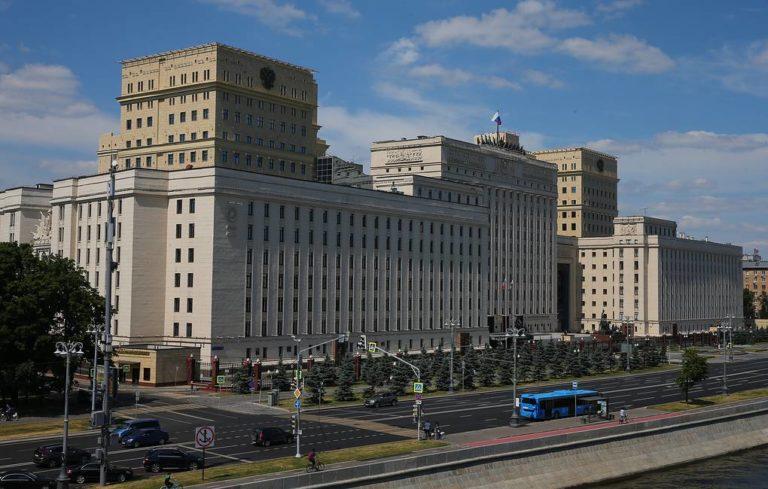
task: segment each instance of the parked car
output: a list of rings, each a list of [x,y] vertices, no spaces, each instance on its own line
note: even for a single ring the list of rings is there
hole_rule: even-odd
[[[372,397],[365,400],[364,405],[366,407],[396,406],[397,402],[397,395],[390,392],[378,394]]]
[[[143,465],[146,470],[157,473],[161,471],[170,469],[189,470],[195,470],[203,466],[203,460],[199,455],[174,448],[155,448],[146,453],[143,461]]]
[[[160,422],[158,419],[149,418],[145,419],[135,419],[126,421],[115,429],[112,433],[117,436],[119,442],[121,442],[124,435],[132,430],[143,429],[161,429]]]
[[[291,443],[294,439],[294,435],[291,433],[281,428],[273,427],[267,427],[263,428],[254,429],[252,435],[251,434],[252,445],[268,447],[273,444]]]
[[[69,479],[79,484],[83,484],[87,482],[98,482],[100,478],[100,463],[89,463],[81,466],[69,467],[66,472]],[[112,482],[124,482],[133,477],[133,472],[130,468],[111,465],[109,465],[107,472],[107,481]]]
[[[47,445],[36,448],[33,455],[33,463],[40,467],[48,467],[52,468],[61,466],[63,449],[62,445]],[[67,465],[80,465],[86,463],[91,460],[91,454],[84,450],[74,447],[68,447],[67,451],[66,462]]]
[[[23,470],[8,470],[10,471],[0,472],[0,489],[56,489],[56,481],[53,479],[45,478],[31,472]]]
[[[137,429],[124,433],[121,440],[121,444],[126,447],[137,448],[141,446],[162,445],[168,442],[170,438],[168,433],[158,428],[149,428],[147,429]]]

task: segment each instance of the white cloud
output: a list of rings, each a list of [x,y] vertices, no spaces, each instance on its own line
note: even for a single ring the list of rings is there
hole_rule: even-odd
[[[392,43],[385,49],[381,55],[382,60],[395,65],[404,66],[410,65],[416,62],[419,58],[419,52],[417,44],[412,39],[406,38],[401,38]]]
[[[728,44],[719,49],[710,51],[701,57],[683,59],[683,72],[696,81],[703,79],[712,80],[719,83],[726,89],[733,92],[742,93],[760,97],[768,97],[768,39],[762,39],[746,44],[738,45]]]
[[[538,70],[529,69],[525,71],[524,76],[525,81],[531,84],[554,89],[559,89],[565,86],[564,82],[549,74]]]
[[[441,65],[433,63],[425,65],[415,66],[409,70],[409,75],[419,78],[434,79],[445,85],[453,86],[466,84],[473,82],[483,84],[492,88],[508,88],[518,90],[521,88],[517,83],[498,76],[490,75],[477,75],[461,69],[455,68],[447,68]]]
[[[628,11],[637,7],[643,4],[645,0],[613,0],[609,1],[601,1],[597,4],[596,9],[598,12],[610,18],[616,17],[622,15]]]
[[[23,143],[43,147],[56,147],[95,150],[100,134],[117,127],[117,120],[101,112],[90,102],[79,95],[79,80],[67,67],[55,65],[31,64],[0,75],[0,141],[15,143]]]
[[[741,151],[768,148],[768,133],[734,134],[722,134],[706,131],[693,131],[681,132],[669,131],[656,135],[654,139],[656,143],[665,147],[708,148],[719,150],[728,151]]]
[[[432,47],[468,44],[484,47],[492,47],[505,48],[518,53],[534,53],[553,46],[557,43],[546,31],[569,28],[589,24],[589,18],[583,13],[579,11],[559,8],[554,2],[547,0],[526,0],[518,3],[512,10],[501,8],[476,16],[458,16],[447,19],[431,21],[418,25],[416,31],[423,42]]]
[[[329,13],[340,15],[352,19],[356,19],[361,16],[360,12],[353,7],[349,0],[321,0],[320,3]]]
[[[300,31],[296,28],[295,24],[301,22],[314,19],[311,15],[291,3],[280,3],[275,0],[200,0],[206,3],[212,4],[229,11],[255,18],[260,22],[267,26],[291,35],[299,35]]]
[[[38,165],[38,167],[55,176],[60,177],[78,176],[93,173],[97,170],[98,164],[96,160],[77,160],[55,159],[41,159]]]
[[[723,242],[738,242],[744,245],[765,239],[765,232],[753,225],[765,222],[764,210],[768,204],[768,196],[761,185],[754,183],[764,181],[766,174],[765,163],[768,159],[768,133],[725,134],[706,131],[668,131],[656,134],[646,139],[625,141],[610,139],[587,142],[587,146],[619,156],[619,206],[622,214],[637,213],[646,207],[648,214],[680,221],[681,230],[696,233],[697,238],[707,235],[712,239]]]
[[[650,45],[645,41],[630,35],[622,35],[610,34],[610,35],[592,40],[581,38],[571,38],[563,40],[558,49],[577,58],[599,64],[604,68],[611,71],[635,73],[640,74],[655,74],[667,71],[673,68],[675,64],[673,60],[658,48]]]

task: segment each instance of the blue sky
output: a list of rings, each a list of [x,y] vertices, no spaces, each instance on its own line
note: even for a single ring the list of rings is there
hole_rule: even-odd
[[[320,92],[319,122],[334,154],[367,164],[371,140],[440,134],[463,139],[494,128],[489,117],[500,108],[506,129],[520,133],[527,149],[585,145],[620,156],[620,211],[624,214],[642,213],[679,220],[681,231],[768,252],[768,5],[765,1],[639,0],[414,1],[276,0],[56,1],[0,0],[0,188],[93,172],[98,134],[117,130],[119,60],[216,40],[316,69]]]

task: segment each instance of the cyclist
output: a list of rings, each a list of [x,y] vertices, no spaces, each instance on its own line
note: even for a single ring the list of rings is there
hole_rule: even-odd
[[[317,456],[315,451],[314,448],[311,448],[307,456],[308,461],[311,466],[311,468],[316,470],[317,468]]]
[[[619,418],[619,423],[622,424],[626,423],[627,421],[627,414],[625,409],[623,407],[620,411]]]
[[[163,487],[160,489],[179,489],[182,487],[181,486],[177,481],[172,478],[171,474],[167,474],[165,478]]]

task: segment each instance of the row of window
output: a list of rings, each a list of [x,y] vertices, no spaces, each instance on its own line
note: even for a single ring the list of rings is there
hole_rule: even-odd
[[[244,141],[239,133],[235,133],[230,135],[227,131],[223,131],[221,136],[224,141],[243,142],[247,144],[253,144],[257,146],[265,146],[265,142],[263,138],[246,135]],[[296,153],[306,154],[306,146],[301,146],[297,147],[297,145],[292,143],[287,143],[283,141],[267,140],[267,147],[274,149]]]
[[[291,123],[289,124],[284,121],[280,121],[273,119],[267,119],[267,126],[270,130],[283,133],[289,132],[294,135],[297,135],[297,129],[301,136],[306,137],[307,135],[307,127],[304,125],[299,126],[295,123]],[[263,115],[254,117],[252,113],[246,113],[245,117],[241,117],[241,111],[234,111],[232,119],[235,124],[240,124],[244,118],[246,126],[265,127]],[[224,108],[222,111],[222,120],[230,120],[230,114],[229,109]]]
[[[197,157],[198,151],[188,151],[190,152],[167,153],[166,157],[168,166],[173,165],[177,162],[181,165],[196,163],[198,159]],[[209,152],[208,150],[200,150],[200,162],[207,162],[209,158],[208,156]]]
[[[270,170],[277,170],[284,172],[288,169],[290,172],[295,174],[297,170],[297,164],[301,175],[306,175],[307,169],[305,163],[300,163],[282,160],[278,160],[277,165],[273,158],[267,158],[266,168]],[[246,153],[242,159],[246,167],[251,167],[255,161],[255,168],[260,168],[264,167],[264,158],[259,155],[253,155]],[[235,166],[239,166],[241,162],[241,154],[238,152],[231,152],[231,161]],[[226,150],[221,150],[221,163],[225,164],[230,162],[230,153]]]

